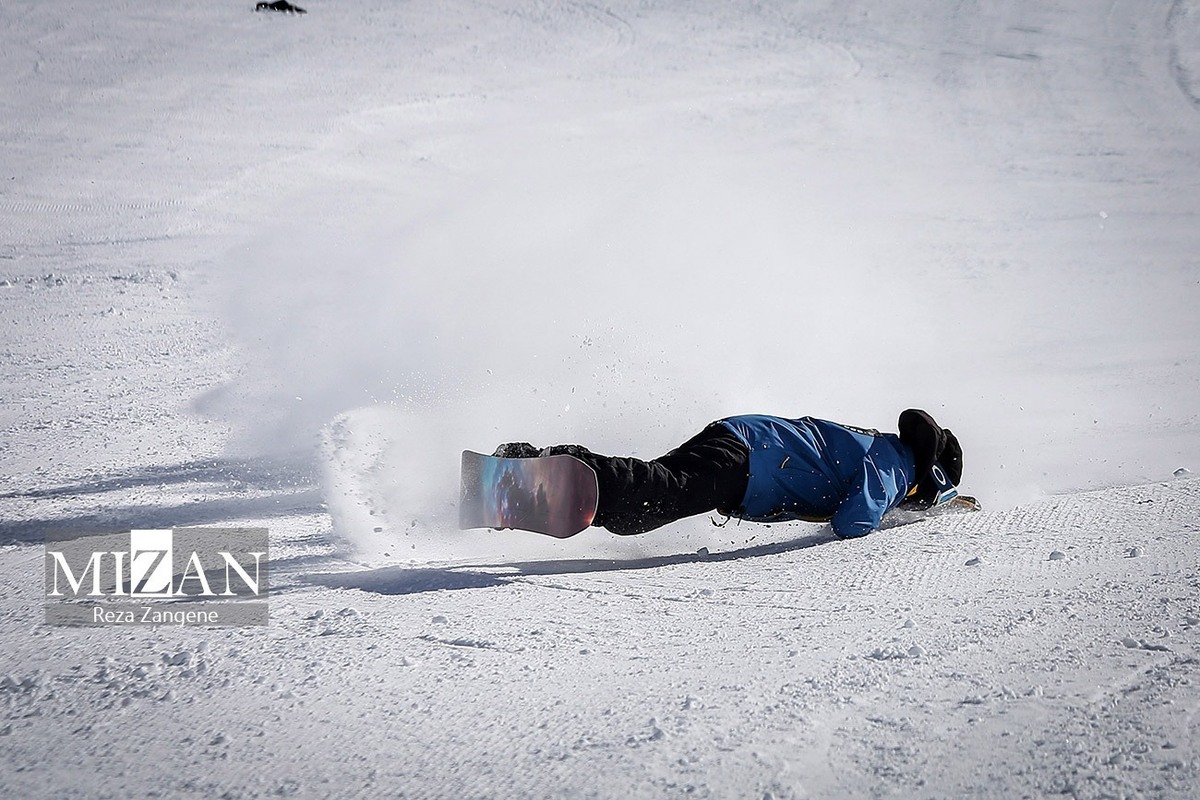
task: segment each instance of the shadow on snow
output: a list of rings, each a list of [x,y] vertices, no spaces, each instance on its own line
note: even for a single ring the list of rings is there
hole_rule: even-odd
[[[91,507],[101,509],[84,513],[53,513],[22,520],[0,520],[0,544],[34,544],[43,542],[48,532],[67,532],[77,535],[110,533],[138,528],[169,528],[204,525],[239,519],[263,519],[321,510],[322,499],[311,455],[294,455],[286,457],[238,459],[210,459],[130,470],[53,487],[0,494],[0,500],[59,501],[58,510],[75,499],[92,498]],[[175,486],[183,488],[211,486],[207,494],[216,495],[202,500],[153,504],[101,504],[99,495],[133,489]]]
[[[580,574],[649,569],[697,563],[715,563],[783,554],[838,541],[826,527],[815,533],[789,540],[712,553],[687,553],[632,559],[583,559],[545,560],[487,565],[471,565],[442,568],[412,568],[399,566],[352,572],[314,574],[303,577],[304,582],[329,588],[354,589],[387,595],[404,595],[447,590],[486,588],[506,585],[526,577]]]

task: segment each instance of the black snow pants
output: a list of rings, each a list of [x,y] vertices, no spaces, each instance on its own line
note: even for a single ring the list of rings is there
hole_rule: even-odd
[[[712,423],[697,435],[661,457],[648,461],[635,458],[600,455],[578,445],[558,445],[547,449],[550,454],[569,454],[582,460],[596,471],[599,485],[598,510],[593,524],[620,535],[641,534],[682,518],[715,510],[730,514],[741,507],[749,476],[749,453],[746,446],[731,429],[719,423]]]

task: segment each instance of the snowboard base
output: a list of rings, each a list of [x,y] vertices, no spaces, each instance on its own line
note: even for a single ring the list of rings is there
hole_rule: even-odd
[[[558,538],[569,538],[590,526],[597,512],[598,483],[595,471],[581,460],[569,455],[558,455],[530,458],[502,458],[469,451],[462,452],[459,516],[461,529],[479,528],[516,529],[539,533]]]

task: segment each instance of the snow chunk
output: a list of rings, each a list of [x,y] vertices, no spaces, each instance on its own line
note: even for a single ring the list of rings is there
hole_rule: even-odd
[[[915,645],[907,651],[894,646],[888,646],[874,649],[867,657],[877,660],[900,660],[919,656],[913,653],[914,649],[919,651],[919,655],[924,655],[924,650]]]
[[[1171,652],[1167,646],[1160,644],[1148,642],[1143,639],[1136,639],[1130,636],[1126,636],[1121,639],[1121,644],[1127,648],[1132,649],[1139,649],[1148,651],[1163,652]]]
[[[181,650],[170,656],[164,654],[163,659],[165,663],[171,666],[186,666],[190,664],[193,657],[191,652],[187,650]]]

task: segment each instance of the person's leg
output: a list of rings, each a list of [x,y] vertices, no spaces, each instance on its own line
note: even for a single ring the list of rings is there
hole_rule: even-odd
[[[745,494],[749,477],[749,452],[746,446],[730,428],[718,422],[713,423],[687,442],[656,460],[680,478],[680,490],[676,495],[679,517],[689,516],[716,509],[729,513],[740,508]]]
[[[682,518],[718,509],[733,511],[741,505],[749,473],[749,454],[743,442],[726,426],[714,423],[691,439],[663,456],[649,461],[628,457],[603,456],[576,445],[557,445],[542,451],[547,454],[569,454],[582,460],[596,470],[599,486],[598,512],[592,524],[622,535],[640,534]]]

